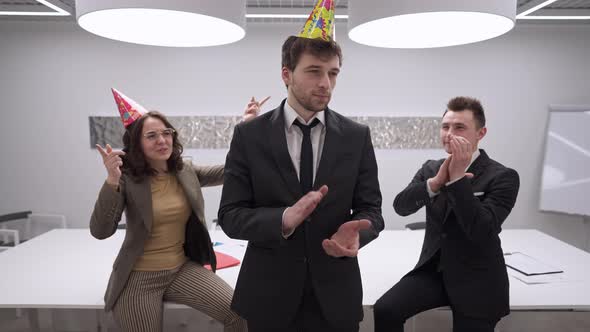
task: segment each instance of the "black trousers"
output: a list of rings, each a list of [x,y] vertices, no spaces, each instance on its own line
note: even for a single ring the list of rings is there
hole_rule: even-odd
[[[270,327],[265,325],[264,322],[256,322],[248,321],[248,331],[251,332],[335,332],[358,332],[359,328],[358,323],[345,327],[333,327],[324,317],[321,308],[314,293],[309,274],[305,283],[304,293],[298,311],[294,320],[285,327]]]
[[[433,260],[417,271],[403,278],[380,298],[374,305],[374,314],[375,332],[404,332],[403,326],[406,320],[419,313],[434,308],[450,305],[449,299],[443,281],[441,272],[437,271],[438,260]],[[453,309],[453,332],[493,332],[499,319],[485,319],[465,316]]]

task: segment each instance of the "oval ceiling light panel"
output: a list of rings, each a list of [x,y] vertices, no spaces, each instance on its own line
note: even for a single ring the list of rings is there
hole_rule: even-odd
[[[350,3],[349,14],[349,38],[358,43],[371,46],[389,48],[428,48],[452,46],[472,43],[489,39],[499,36],[511,30],[514,26],[516,11],[516,0],[499,0],[489,1],[473,0],[469,1],[443,0],[438,1],[418,0],[400,0],[396,1],[374,0],[357,1]],[[381,6],[382,10],[368,10],[370,5]]]
[[[115,40],[131,43],[156,46],[175,47],[196,47],[222,45],[232,43],[241,40],[245,35],[245,1],[230,1],[223,11],[219,9],[219,4],[215,0],[199,1],[103,1],[76,0],[78,24],[84,29],[99,36]]]

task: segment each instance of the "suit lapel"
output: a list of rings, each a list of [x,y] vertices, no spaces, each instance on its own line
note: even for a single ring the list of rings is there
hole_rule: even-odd
[[[471,173],[475,176],[470,180],[475,189],[478,179],[484,174],[485,169],[489,163],[490,159],[489,157],[483,149],[480,149],[480,154],[478,158],[471,164],[467,171],[467,173]]]
[[[334,168],[334,164],[337,160],[340,153],[342,130],[340,121],[332,111],[326,108],[325,112],[326,130],[322,152],[313,187],[315,191],[322,185],[326,183],[329,176]]]
[[[480,148],[480,154],[476,160],[470,165],[466,172],[467,173],[471,173],[475,176],[469,180],[471,182],[473,190],[476,191],[477,185],[478,180],[484,172],[486,167],[489,163],[490,159],[484,150]],[[446,221],[449,215],[452,210],[447,207],[444,220]]]
[[[138,183],[132,180],[127,183],[128,188],[134,200],[136,205],[139,209],[143,220],[144,225],[148,233],[151,232],[153,220],[153,209],[152,202],[150,178],[147,177]],[[198,199],[196,190],[199,186],[196,176],[192,172],[192,164],[187,164],[177,175],[178,180],[183,188],[193,212],[198,216],[197,211],[203,211],[202,200]]]
[[[153,212],[150,181],[149,177],[144,177],[141,181],[137,182],[132,179],[127,182],[127,187],[131,194],[127,197],[132,197],[142,217],[145,226],[148,232],[151,232],[153,217]]]
[[[301,189],[297,174],[290,156],[288,150],[285,133],[284,107],[285,99],[278,108],[274,110],[271,119],[270,142],[274,160],[280,172],[283,179],[294,196],[297,199],[302,196]]]
[[[189,203],[195,216],[199,217],[198,211],[204,211],[204,208],[202,204],[202,200],[198,198],[197,188],[201,185],[199,184],[196,176],[193,171],[192,164],[187,162],[186,161],[183,169],[177,174],[177,178],[183,189]]]

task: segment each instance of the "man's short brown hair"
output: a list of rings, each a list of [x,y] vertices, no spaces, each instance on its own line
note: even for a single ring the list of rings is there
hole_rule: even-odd
[[[340,47],[334,40],[327,41],[320,39],[314,39],[292,36],[287,38],[282,47],[282,67],[285,67],[292,71],[294,70],[299,61],[303,53],[308,53],[314,56],[324,59],[328,59],[334,56],[338,56],[340,67],[342,64],[342,52]]]
[[[474,98],[469,97],[459,96],[460,97],[455,97],[450,100],[447,105],[447,109],[443,115],[444,116],[448,110],[456,112],[466,111],[471,111],[479,129],[485,127],[486,121],[483,107],[480,101]]]

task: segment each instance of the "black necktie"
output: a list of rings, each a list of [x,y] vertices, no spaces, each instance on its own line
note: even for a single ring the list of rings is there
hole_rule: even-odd
[[[302,192],[304,195],[310,191],[311,191],[313,183],[313,153],[311,139],[311,129],[321,122],[316,118],[315,118],[310,125],[305,125],[300,122],[297,119],[293,124],[299,127],[303,134],[303,138],[301,147],[300,164],[300,181]]]

